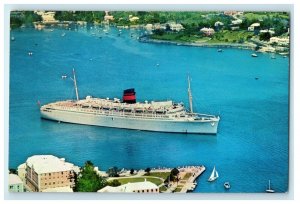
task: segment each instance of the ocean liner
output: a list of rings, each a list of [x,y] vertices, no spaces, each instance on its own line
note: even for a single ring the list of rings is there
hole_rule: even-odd
[[[134,88],[124,90],[122,101],[118,98],[110,99],[95,98],[88,96],[84,99],[79,99],[78,90],[76,79],[75,71],[73,68],[73,79],[76,96],[76,100],[70,100],[54,102],[41,106],[40,110],[41,118],[62,122],[78,124],[117,128],[174,133],[185,133],[208,134],[217,134],[218,125],[220,118],[219,116],[195,113],[193,111],[191,87],[189,76],[188,79],[189,110],[187,110],[182,103],[176,103],[170,100],[166,101],[137,102]]]

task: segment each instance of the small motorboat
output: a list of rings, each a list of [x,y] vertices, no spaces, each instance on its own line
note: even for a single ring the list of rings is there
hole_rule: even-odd
[[[258,80],[259,78],[260,77],[255,77],[255,80]]]
[[[222,49],[218,49],[218,52],[223,52],[223,50]]]
[[[33,52],[28,52],[28,55],[31,56],[33,55]]]
[[[62,33],[61,35],[63,38],[66,34],[67,33]]]
[[[250,55],[253,57],[258,57],[257,54],[254,53]]]
[[[62,75],[61,77],[62,79],[66,79],[67,77],[67,75]]]
[[[230,187],[231,187],[229,182],[225,182],[224,185],[225,190],[226,189],[230,189]]]
[[[12,36],[11,39],[11,41],[14,41],[15,39],[16,38]]]

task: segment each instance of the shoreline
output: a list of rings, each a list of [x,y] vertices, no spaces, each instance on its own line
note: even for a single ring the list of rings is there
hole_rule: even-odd
[[[236,43],[214,43],[196,42],[179,42],[163,40],[151,39],[147,37],[144,36],[139,38],[139,42],[146,43],[166,44],[181,46],[188,46],[199,47],[218,48],[234,48],[251,50],[255,50],[256,46],[255,44],[250,44],[242,43],[244,44]]]

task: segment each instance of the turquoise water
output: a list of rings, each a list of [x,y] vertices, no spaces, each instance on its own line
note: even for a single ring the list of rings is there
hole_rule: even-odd
[[[11,35],[15,37],[15,41],[11,41],[10,60],[10,79],[9,168],[15,168],[30,156],[36,154],[53,154],[81,166],[89,159],[103,171],[114,165],[120,168],[173,167],[187,165],[205,165],[207,169],[199,179],[195,192],[225,192],[223,184],[226,180],[231,182],[230,192],[264,192],[270,178],[275,192],[284,192],[288,190],[288,115],[289,59],[278,56],[272,60],[270,54],[261,54],[256,58],[251,57],[251,50],[226,49],[221,53],[215,48],[205,48],[159,44],[141,43],[135,38],[143,31],[123,30],[121,36],[117,35],[118,31],[113,29],[106,36],[101,29],[89,29],[81,28],[76,31],[59,29],[38,31],[32,29],[12,30]],[[121,97],[123,89],[135,87],[138,101],[171,99],[178,102],[188,103],[186,78],[188,72],[192,79],[192,88],[195,112],[219,114],[221,118],[218,136],[212,136],[160,133],[86,126],[41,120],[37,103],[38,99],[43,104],[54,101],[75,98],[75,94],[72,81],[60,79],[63,74],[71,74],[72,67],[76,69],[80,98],[90,95],[100,97]],[[220,176],[215,183],[206,182],[215,164]],[[33,52],[32,56],[27,55],[29,51]],[[65,37],[60,36],[65,31]]]

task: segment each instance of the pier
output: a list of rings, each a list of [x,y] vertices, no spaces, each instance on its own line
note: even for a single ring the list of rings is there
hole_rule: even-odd
[[[178,168],[179,172],[178,178],[179,178],[177,182],[173,182],[168,188],[165,192],[166,193],[186,193],[195,189],[197,185],[196,180],[205,170],[206,169],[205,166],[201,165],[203,166],[189,166]]]

